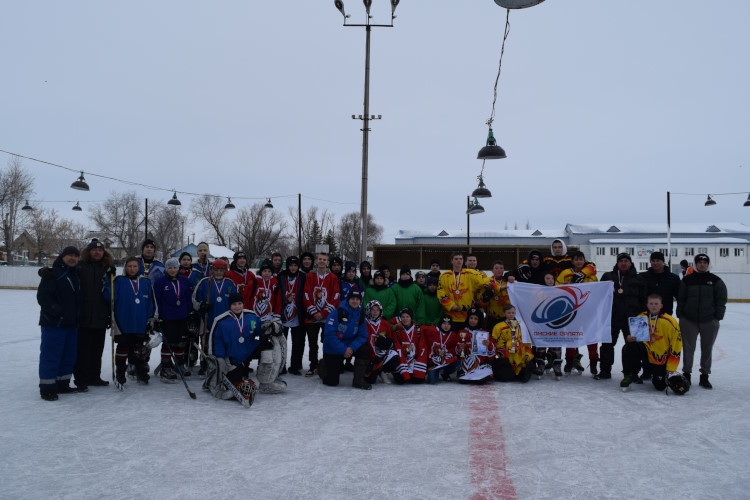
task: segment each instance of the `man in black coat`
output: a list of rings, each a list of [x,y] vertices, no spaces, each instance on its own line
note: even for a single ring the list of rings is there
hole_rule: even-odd
[[[617,262],[612,271],[604,274],[601,281],[612,281],[614,289],[611,323],[611,343],[602,343],[600,350],[600,360],[601,368],[600,373],[594,378],[601,379],[611,379],[611,368],[614,363],[614,347],[622,330],[624,338],[630,335],[628,318],[636,316],[645,310],[647,301],[646,284],[644,280],[634,269],[631,257],[628,253],[620,253],[617,257]]]
[[[38,271],[42,279],[37,290],[37,300],[41,308],[40,314],[41,338],[39,369],[39,388],[42,399],[49,401],[56,401],[59,393],[77,392],[69,384],[76,358],[77,331],[81,304],[81,292],[77,269],[79,252],[76,247],[70,246],[64,249],[54,262],[52,268],[43,268]]]
[[[662,252],[656,251],[651,253],[650,260],[651,267],[645,271],[638,274],[645,280],[647,288],[647,296],[653,294],[661,295],[663,307],[662,312],[673,316],[673,303],[677,298],[680,285],[680,278],[666,268],[665,261],[665,257]]]
[[[110,383],[101,378],[101,361],[106,337],[106,333],[110,320],[110,305],[102,296],[103,280],[115,274],[112,256],[98,239],[93,239],[82,252],[78,268],[78,275],[80,280],[82,299],[83,300],[78,335],[77,359],[74,370],[75,384],[79,389],[88,386],[105,386]]]

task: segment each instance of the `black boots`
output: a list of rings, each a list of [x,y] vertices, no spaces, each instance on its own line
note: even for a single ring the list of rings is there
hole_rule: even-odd
[[[709,381],[709,375],[707,374],[701,374],[700,377],[699,385],[704,388],[707,389],[712,389],[712,385]]]

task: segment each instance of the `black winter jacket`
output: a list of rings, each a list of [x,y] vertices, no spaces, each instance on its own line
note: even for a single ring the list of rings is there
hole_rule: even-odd
[[[37,300],[41,308],[39,325],[47,327],[78,327],[81,304],[81,289],[77,271],[77,267],[67,267],[60,256],[54,262],[52,268],[42,279],[37,290]]]
[[[109,325],[110,311],[110,304],[102,297],[103,283],[107,270],[112,266],[113,256],[105,249],[103,258],[98,262],[91,261],[89,249],[85,247],[81,253],[81,259],[78,266],[78,274],[80,282],[82,297],[82,307],[80,319],[80,326],[84,328],[92,328],[103,329]]]
[[[653,294],[659,294],[662,298],[663,307],[662,312],[673,315],[673,302],[677,298],[680,285],[680,279],[676,274],[669,272],[665,269],[663,273],[655,273],[651,267],[648,270],[638,274],[645,280],[647,289],[647,296]]]
[[[724,318],[728,296],[726,285],[719,277],[709,272],[700,273],[696,271],[686,277],[682,280],[678,294],[677,316],[695,322],[704,322],[714,320],[720,321]]]
[[[613,271],[605,273],[602,277],[601,281],[612,281],[614,287],[612,317],[612,324],[618,324],[627,323],[629,317],[633,317],[646,310],[647,295],[646,290],[646,282],[636,271],[633,267],[625,274],[620,274],[616,264]],[[623,293],[617,292],[622,287]]]

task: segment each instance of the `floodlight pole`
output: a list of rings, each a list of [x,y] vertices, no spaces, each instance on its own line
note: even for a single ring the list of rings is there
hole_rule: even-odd
[[[374,27],[384,27],[393,28],[393,15],[390,24],[371,24],[370,21],[369,8],[365,24],[348,24],[345,17],[343,27],[365,27],[366,34],[365,73],[363,115],[352,115],[353,119],[363,120],[362,159],[361,211],[360,213],[362,226],[361,235],[360,262],[367,260],[367,243],[368,231],[367,224],[368,214],[367,210],[368,176],[369,138],[369,121],[380,119],[382,115],[370,115],[369,102],[370,58],[370,47],[371,29]]]
[[[467,196],[467,208],[466,212],[467,218],[467,236],[466,234],[467,247],[470,247],[470,206],[471,208],[470,201],[470,196]]]

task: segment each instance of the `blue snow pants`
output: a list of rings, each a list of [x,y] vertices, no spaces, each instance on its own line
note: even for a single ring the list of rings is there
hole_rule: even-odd
[[[39,369],[39,383],[40,393],[57,393],[59,388],[63,388],[69,385],[77,355],[77,327],[49,327],[41,326],[41,339]]]

